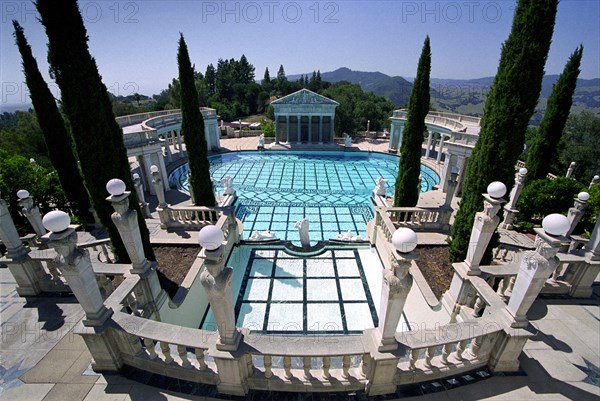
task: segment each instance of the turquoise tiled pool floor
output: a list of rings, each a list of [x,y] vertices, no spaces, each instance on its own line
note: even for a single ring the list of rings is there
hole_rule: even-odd
[[[329,248],[317,256],[303,258],[290,255],[282,248],[248,248],[233,256],[234,277],[233,282],[237,326],[247,328],[256,333],[269,334],[293,334],[302,335],[325,334],[357,334],[368,328],[376,327],[378,323],[377,310],[380,293],[379,287],[371,289],[373,285],[381,284],[381,265],[370,266],[367,270],[363,265],[364,254],[370,252],[368,247],[361,250],[348,248]],[[203,329],[214,330],[214,318],[209,311],[201,326]]]
[[[231,176],[238,194],[237,217],[243,220],[245,235],[249,236],[252,232],[270,230],[281,239],[299,242],[298,230],[293,226],[299,219],[308,218],[311,242],[334,238],[340,233],[350,231],[355,235],[366,237],[366,223],[374,216],[370,196],[375,186],[375,180],[380,176],[387,180],[386,193],[392,195],[398,171],[398,157],[393,155],[359,152],[234,152],[210,157],[210,171],[216,192],[222,191],[221,178]],[[172,173],[169,179],[172,186],[187,190],[187,165],[183,165]],[[437,174],[427,167],[421,166],[422,191],[426,191],[439,182]]]

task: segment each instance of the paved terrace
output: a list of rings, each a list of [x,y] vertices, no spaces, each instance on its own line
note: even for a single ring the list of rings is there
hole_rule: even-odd
[[[111,400],[215,400],[218,395],[212,387],[184,383],[149,374],[139,375],[133,380],[117,375],[99,375],[90,369],[91,356],[81,338],[71,331],[84,314],[74,297],[47,297],[27,299],[18,296],[15,290],[16,283],[7,268],[1,268],[0,273],[0,312],[2,345],[0,349],[0,399],[33,401],[40,400],[98,401]],[[520,358],[522,372],[505,376],[497,375],[478,381],[470,377],[459,378],[460,382],[475,381],[470,384],[457,387],[456,383],[444,380],[423,387],[413,386],[404,390],[403,400],[597,400],[600,394],[600,287],[596,285],[591,299],[538,298],[528,316],[538,333],[527,344]],[[151,219],[147,221],[154,241],[159,243],[196,242],[195,235],[183,232],[166,234],[158,228],[158,220]],[[255,149],[259,139],[255,137],[222,140],[222,148],[229,150]],[[361,150],[387,152],[387,140],[363,140],[353,145]],[[441,204],[441,192],[434,191],[421,197],[419,206]],[[172,190],[167,193],[168,202],[177,203],[186,202],[186,195]],[[441,166],[431,159],[422,161],[439,172]],[[150,197],[151,211],[156,206],[156,197]],[[288,399],[297,399],[297,395],[291,394]],[[178,151],[173,149],[176,161]],[[301,397],[307,399],[320,399],[315,397]]]

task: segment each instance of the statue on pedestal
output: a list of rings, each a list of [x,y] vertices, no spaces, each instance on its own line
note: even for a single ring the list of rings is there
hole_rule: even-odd
[[[304,218],[304,219],[297,221],[294,227],[295,227],[299,232],[300,241],[303,248],[309,248],[310,246],[309,229],[309,222],[308,218]]]

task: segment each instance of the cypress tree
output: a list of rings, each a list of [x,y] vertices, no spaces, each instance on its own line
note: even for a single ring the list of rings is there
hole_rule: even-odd
[[[580,66],[583,50],[583,46],[579,46],[570,57],[562,73],[554,86],[551,94],[548,100],[546,111],[533,139],[527,155],[526,165],[529,171],[529,180],[544,179],[550,171],[550,163],[556,159],[558,147],[572,104],[572,99],[577,83],[577,79],[580,72]]]
[[[414,82],[409,101],[403,139],[400,152],[399,171],[395,186],[394,207],[412,207],[417,204],[420,192],[419,183],[421,151],[425,126],[425,118],[429,110],[430,96],[430,87],[431,53],[429,36],[427,36],[424,43],[418,65],[417,75]]]
[[[186,43],[182,34],[180,36],[177,58],[178,62],[181,97],[181,105],[182,119],[181,130],[185,141],[191,178],[191,185],[193,193],[192,197],[197,205],[208,206],[214,206],[216,203],[209,168],[207,145],[205,135],[204,121],[200,111],[198,97],[194,82],[194,69],[191,63]]]
[[[61,184],[72,211],[82,223],[94,223],[93,217],[90,211],[91,205],[77,165],[77,161],[73,153],[72,142],[54,98],[47,84],[43,79],[22,28],[17,21],[13,21],[16,43],[22,58],[23,70],[33,106],[36,112],[37,118],[44,137],[50,160],[56,170]]]
[[[112,178],[118,178],[124,181],[128,189],[132,190],[133,186],[126,150],[123,141],[123,133],[115,120],[110,99],[106,87],[102,82],[94,58],[90,55],[87,43],[88,38],[76,0],[62,0],[58,2],[51,0],[37,0],[36,6],[48,37],[48,58],[51,73],[61,90],[62,105],[71,125],[72,133],[81,164],[82,171],[89,191],[92,203],[102,223],[107,229],[117,257],[123,263],[129,261],[126,249],[111,219],[113,208],[106,198],[108,194],[104,185]],[[137,209],[142,240],[146,257],[150,260],[154,260],[154,254],[149,242],[149,233],[140,209],[136,194],[133,190],[130,197],[130,207]]]
[[[463,261],[466,256],[472,226],[475,213],[483,207],[482,193],[486,192],[487,185],[494,181],[502,181],[509,188],[514,184],[515,162],[522,151],[526,130],[540,94],[544,68],[552,37],[558,0],[520,0],[515,11],[510,35],[503,45],[497,73],[485,103],[479,138],[467,165],[459,210],[452,226],[452,242],[450,248],[450,257],[453,262]]]

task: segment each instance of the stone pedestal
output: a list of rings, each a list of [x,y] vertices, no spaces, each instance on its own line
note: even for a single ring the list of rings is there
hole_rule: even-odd
[[[500,220],[497,214],[500,209],[501,204],[505,202],[502,198],[493,198],[487,194],[482,194],[484,198],[484,211],[476,213],[469,243],[469,246],[465,262],[469,269],[468,275],[480,275],[479,265],[492,236],[496,229]]]
[[[524,329],[513,329],[499,332],[500,338],[496,340],[495,345],[491,353],[488,365],[493,372],[514,372],[519,370],[519,357],[528,339],[534,334],[529,331]]]
[[[142,280],[136,291],[136,297],[144,309],[148,309],[151,316],[160,321],[159,309],[167,299],[167,295],[165,291],[161,289],[156,270],[156,262],[152,262],[147,259],[144,252],[143,244],[139,227],[137,211],[129,209],[129,191],[125,191],[122,195],[111,195],[107,199],[112,205],[115,211],[112,215],[111,218],[118,230],[132,264],[131,273],[139,275]]]
[[[384,271],[380,304],[379,319],[379,324],[376,334],[380,337],[380,342],[378,348],[378,352],[387,352],[397,350],[398,344],[395,338],[396,330],[403,312],[404,306],[413,281],[412,275],[409,272],[412,260],[416,258],[413,253],[401,254],[394,250],[395,254],[390,255],[391,268]]]
[[[109,318],[103,325],[92,327],[81,324],[76,325],[73,330],[75,334],[81,335],[93,359],[91,365],[92,369],[96,372],[117,372],[123,367],[124,363],[121,357],[119,350],[127,340],[117,334],[118,331],[109,330],[111,321]]]
[[[238,348],[242,335],[235,325],[234,303],[232,289],[232,281],[233,269],[229,267],[224,267],[223,252],[223,246],[221,246],[213,251],[202,249],[199,256],[204,259],[205,270],[201,274],[200,281],[205,290],[212,310],[219,334],[219,340],[216,346],[218,350],[225,351],[234,351]]]
[[[467,305],[471,294],[474,290],[468,278],[469,267],[463,262],[453,264],[454,273],[449,290],[444,293],[442,299],[442,306],[450,315],[450,323],[456,323],[459,315],[463,306]]]
[[[527,251],[522,260],[520,266],[507,308],[513,317],[513,321],[511,327],[519,328],[526,327],[529,323],[526,316],[528,311],[543,287],[546,281],[559,264],[559,260],[556,257],[562,243],[567,241],[566,237],[557,237],[546,234],[542,229],[535,229],[537,234],[535,242],[535,251]]]
[[[505,216],[501,228],[510,230],[514,227],[512,224],[516,215],[518,211],[516,207],[518,199],[525,183],[527,171],[526,169],[521,169],[516,173],[515,178],[515,183],[509,195],[510,199],[508,203],[504,207],[505,212]]]
[[[102,326],[107,319],[113,314],[112,310],[106,308],[103,302],[101,294],[97,284],[88,251],[85,249],[77,247],[77,235],[75,229],[78,226],[70,226],[65,230],[57,233],[53,232],[48,234],[43,238],[49,239],[49,243],[58,253],[55,263],[62,273],[73,293],[82,307],[86,315],[82,322],[86,326]]]
[[[378,328],[365,330],[364,335],[367,341],[367,346],[369,349],[369,368],[367,372],[366,371],[368,382],[366,389],[368,395],[373,396],[393,393],[396,391],[395,376],[397,372],[398,362],[404,351],[397,349],[387,352],[383,352],[379,351],[380,343],[380,334]]]

